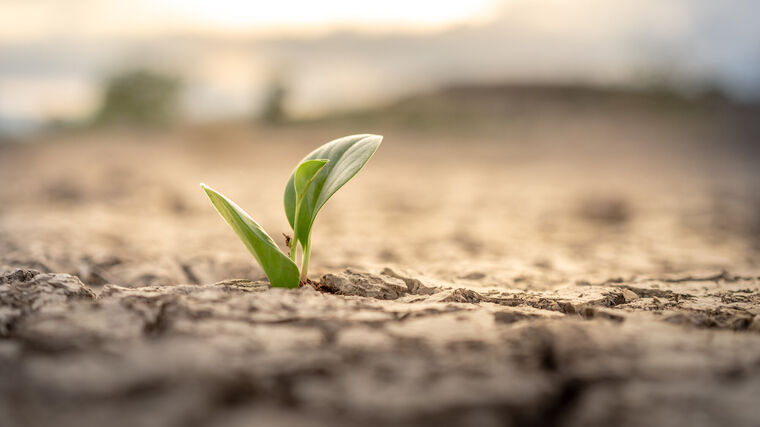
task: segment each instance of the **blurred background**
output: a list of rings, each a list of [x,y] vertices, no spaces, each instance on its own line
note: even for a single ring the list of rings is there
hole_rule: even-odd
[[[694,101],[705,99],[752,103],[760,97],[760,30],[755,23],[760,7],[751,0],[720,2],[697,0],[624,0],[613,5],[600,0],[479,0],[467,2],[391,1],[370,5],[338,0],[315,3],[288,0],[269,4],[232,0],[206,1],[140,0],[127,3],[107,0],[0,1],[0,131],[5,135],[29,133],[51,125],[79,125],[89,121],[127,119],[161,122],[177,119],[200,121],[261,117],[269,120],[311,118],[391,103],[402,98],[452,87],[573,86],[612,92],[635,91]],[[143,117],[133,110],[140,101],[153,106],[156,115],[141,106]]]
[[[282,187],[299,159],[323,142],[352,133],[382,133],[386,139],[375,160],[327,208],[317,224],[313,262],[316,273],[347,266],[374,268],[393,264],[443,278],[496,286],[535,286],[597,276],[636,275],[710,268],[753,269],[760,244],[760,190],[756,164],[760,154],[760,4],[752,0],[711,1],[707,0],[476,0],[464,2],[408,0],[371,3],[339,0],[258,2],[227,0],[0,0],[0,180],[0,264],[76,273],[89,284],[205,283],[237,276],[261,276],[261,272],[204,199],[196,183],[205,181],[241,204],[275,236],[288,230],[281,208]]]

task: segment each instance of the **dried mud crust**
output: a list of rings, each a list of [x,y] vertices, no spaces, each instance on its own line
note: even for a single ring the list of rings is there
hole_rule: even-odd
[[[666,277],[574,283],[543,291],[468,288],[388,269],[376,274],[353,271],[324,275],[317,285],[292,290],[270,289],[266,283],[236,280],[207,285],[154,286],[130,288],[107,284],[95,293],[74,276],[21,269],[0,276],[0,410],[4,426],[83,425],[135,426],[340,425],[600,425],[726,425],[755,426],[760,418],[756,400],[760,390],[760,278],[720,272]]]

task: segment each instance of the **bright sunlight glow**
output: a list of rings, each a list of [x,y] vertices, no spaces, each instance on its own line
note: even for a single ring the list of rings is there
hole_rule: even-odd
[[[214,33],[223,35],[282,34],[298,35],[320,33],[336,29],[348,29],[366,31],[402,30],[411,32],[435,30],[463,23],[479,23],[487,20],[502,2],[498,0],[385,0],[381,2],[371,2],[344,0],[279,0],[271,1],[249,0],[44,0],[28,1],[0,0],[0,42],[64,37],[71,38],[93,38],[131,36],[145,36],[175,33]]]
[[[445,1],[437,0],[385,0],[381,2],[366,2],[351,0],[298,1],[294,0],[264,1],[234,0],[154,0],[157,8],[188,22],[202,25],[236,27],[240,28],[254,25],[267,27],[276,25],[293,26],[299,25],[320,26],[333,24],[358,23],[375,25],[404,23],[426,25],[440,25],[472,19],[497,2],[493,0]]]

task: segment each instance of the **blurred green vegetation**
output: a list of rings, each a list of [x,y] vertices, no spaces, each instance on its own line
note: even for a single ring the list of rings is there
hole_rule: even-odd
[[[288,94],[287,86],[284,80],[280,77],[274,77],[269,83],[266,95],[263,102],[259,119],[262,122],[266,124],[280,124],[285,123],[288,119],[285,102]]]
[[[109,126],[113,125],[139,127],[163,127],[176,122],[180,116],[180,98],[182,87],[180,79],[173,76],[146,70],[127,70],[114,75],[105,81],[101,105],[94,118],[93,124]]]

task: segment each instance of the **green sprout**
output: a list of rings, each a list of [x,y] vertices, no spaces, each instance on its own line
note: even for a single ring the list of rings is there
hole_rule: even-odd
[[[296,288],[302,282],[306,282],[311,248],[311,230],[317,215],[327,201],[367,163],[379,146],[383,136],[363,134],[344,137],[327,143],[313,151],[300,162],[291,175],[286,185],[284,196],[284,205],[286,216],[293,230],[293,237],[288,241],[289,254],[283,253],[265,230],[241,208],[229,199],[204,184],[200,184],[216,209],[236,233],[261,266],[273,287]],[[299,243],[301,248],[301,262],[300,274],[297,264],[298,247]]]

